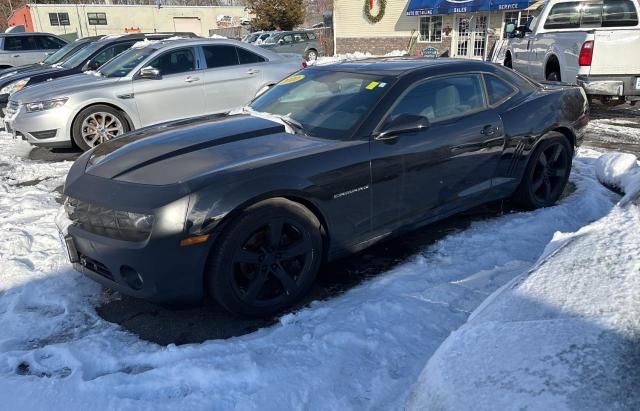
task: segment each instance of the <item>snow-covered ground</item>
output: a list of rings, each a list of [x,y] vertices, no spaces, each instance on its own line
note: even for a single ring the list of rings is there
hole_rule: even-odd
[[[640,270],[640,209],[637,200],[640,189],[640,168],[634,155],[609,153],[599,158],[596,174],[601,181],[626,193],[618,205],[606,216],[574,233],[555,235],[535,267],[512,281],[485,301],[471,316],[471,320],[448,338],[431,358],[414,389],[408,410],[500,410],[504,409],[555,410],[640,410]]]
[[[598,153],[583,149],[576,158],[572,180],[578,189],[556,207],[525,213],[515,213],[473,224],[470,228],[447,237],[395,268],[331,300],[315,302],[306,308],[281,318],[279,324],[239,338],[180,346],[159,346],[142,340],[98,316],[95,309],[100,299],[100,287],[72,270],[58,241],[54,220],[59,207],[57,189],[71,163],[38,163],[24,157],[28,146],[5,137],[0,138],[0,347],[0,397],[4,409],[40,409],[55,404],[56,408],[77,409],[398,409],[404,406],[410,390],[430,356],[450,333],[460,327],[487,296],[535,263],[556,231],[571,233],[609,213],[619,197],[598,183],[594,167]]]

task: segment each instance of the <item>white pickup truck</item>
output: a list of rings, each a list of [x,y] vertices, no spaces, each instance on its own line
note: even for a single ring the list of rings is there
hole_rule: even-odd
[[[640,99],[640,29],[638,0],[548,0],[537,16],[527,26],[507,27],[507,31],[512,33],[503,64],[538,80],[559,81],[581,85],[590,98],[596,98],[607,104],[617,104],[629,101],[633,104]]]

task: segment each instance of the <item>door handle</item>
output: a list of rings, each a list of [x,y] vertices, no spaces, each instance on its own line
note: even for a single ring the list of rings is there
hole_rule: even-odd
[[[18,54],[14,55],[11,56],[15,58],[17,58],[21,56]]]
[[[195,82],[201,80],[197,77],[190,77],[190,76],[185,79],[185,82],[190,83]]]
[[[480,132],[482,135],[489,136],[495,135],[497,132],[499,130],[491,125],[488,125],[484,127]]]
[[[251,75],[255,75],[255,74],[259,73],[259,70],[253,69],[249,69],[248,71],[247,69],[247,74]]]

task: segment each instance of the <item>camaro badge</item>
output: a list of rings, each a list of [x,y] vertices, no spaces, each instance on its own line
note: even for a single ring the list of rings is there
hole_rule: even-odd
[[[336,199],[342,197],[362,191],[367,190],[369,187],[369,185],[365,185],[354,189],[339,193],[335,194],[334,193],[333,199]]]

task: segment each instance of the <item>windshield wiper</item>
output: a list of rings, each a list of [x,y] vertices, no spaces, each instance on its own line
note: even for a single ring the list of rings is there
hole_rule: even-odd
[[[246,106],[241,109],[241,113],[252,114],[259,117],[277,119],[284,123],[292,129],[295,134],[307,135],[302,124],[296,120],[292,119],[289,115],[284,115],[266,112],[257,111],[247,106]]]

